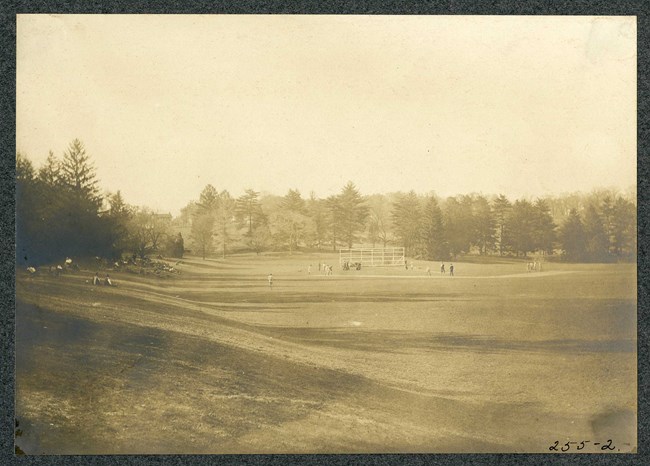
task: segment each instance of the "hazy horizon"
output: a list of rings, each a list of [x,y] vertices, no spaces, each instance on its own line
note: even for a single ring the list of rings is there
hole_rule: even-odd
[[[538,197],[613,187],[626,192],[636,187],[636,19],[632,17],[298,16],[95,15],[17,15],[17,148],[39,167],[51,149],[60,158],[72,139],[79,138],[94,161],[102,190],[121,191],[126,202],[176,214],[209,183],[236,196],[248,188],[278,196],[297,188],[306,198],[312,190],[320,197],[336,194],[349,179],[366,195],[402,191],[433,192],[442,197],[464,193],[504,194],[511,198]]]

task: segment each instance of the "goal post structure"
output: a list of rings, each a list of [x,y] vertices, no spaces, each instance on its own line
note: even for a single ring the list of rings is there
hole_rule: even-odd
[[[395,247],[393,248],[358,248],[342,249],[338,252],[340,253],[339,262],[341,266],[346,262],[351,264],[360,263],[363,267],[384,266],[405,266],[405,247]]]

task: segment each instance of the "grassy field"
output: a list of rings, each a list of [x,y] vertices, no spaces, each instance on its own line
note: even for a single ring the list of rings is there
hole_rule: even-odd
[[[183,259],[178,276],[167,278],[110,272],[118,287],[94,287],[85,283],[95,271],[69,273],[56,278],[42,273],[29,278],[19,269],[16,279],[16,408],[20,431],[15,443],[28,454],[109,453],[547,452],[554,443],[590,441],[583,452],[602,451],[592,444],[612,441],[616,452],[636,449],[636,268],[632,264],[602,265],[545,264],[542,272],[527,273],[523,262],[505,260],[488,263],[457,262],[454,277],[439,275],[439,263],[415,262],[415,269],[385,268],[340,271],[335,254],[302,255],[235,256],[224,260]],[[323,276],[318,269],[319,261],[335,265],[333,276]],[[265,279],[273,272],[273,288]]]

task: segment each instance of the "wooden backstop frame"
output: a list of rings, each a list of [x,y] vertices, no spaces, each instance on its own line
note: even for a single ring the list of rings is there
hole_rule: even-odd
[[[341,266],[346,262],[351,264],[356,263],[360,263],[364,267],[399,266],[404,266],[406,260],[404,247],[396,247],[392,248],[352,248],[339,250],[339,263]]]

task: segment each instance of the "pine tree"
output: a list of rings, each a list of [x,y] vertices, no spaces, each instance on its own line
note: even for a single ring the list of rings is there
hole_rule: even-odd
[[[614,235],[614,201],[611,195],[607,194],[602,200],[599,213],[602,220],[608,243],[608,253],[612,256],[616,256],[616,253],[614,243],[615,242]]]
[[[23,265],[33,265],[35,256],[39,256],[39,247],[43,243],[38,236],[38,232],[40,224],[38,214],[36,214],[39,201],[36,190],[35,181],[35,170],[30,160],[25,157],[21,152],[16,153],[16,183],[15,187],[16,217],[16,258],[17,262]]]
[[[525,256],[530,252],[535,250],[537,245],[535,238],[535,230],[537,226],[537,217],[539,212],[531,203],[524,199],[515,201],[511,212],[508,218],[509,231],[508,238],[509,245],[517,254],[521,253]]]
[[[219,195],[216,189],[211,184],[207,184],[200,194],[199,198],[199,202],[197,204],[198,208],[204,213],[209,213],[214,215],[218,209],[219,205]]]
[[[496,234],[495,239],[498,245],[499,255],[503,255],[506,250],[508,229],[507,221],[512,209],[512,203],[501,193],[493,202],[493,209],[495,222]]]
[[[236,214],[241,224],[247,228],[247,235],[252,235],[254,229],[263,216],[259,200],[259,193],[251,189],[247,189],[244,194],[237,199],[236,204]]]
[[[95,169],[88,155],[82,142],[75,138],[70,144],[64,156],[60,166],[61,179],[63,183],[73,195],[73,199],[78,203],[77,207],[85,206],[88,209],[97,211],[100,207],[102,203],[102,199],[99,193],[98,182]]]
[[[299,191],[297,190],[290,189],[286,195],[282,199],[280,205],[281,209],[301,214],[305,214],[306,210],[305,202],[302,198]]]
[[[320,250],[323,243],[325,242],[327,234],[327,215],[325,201],[317,198],[314,192],[312,192],[307,203],[307,210],[313,227],[311,231],[310,240],[311,244]]]
[[[109,209],[104,218],[108,221],[108,228],[109,240],[112,247],[112,255],[119,257],[121,253],[128,249],[130,244],[129,235],[129,224],[133,214],[133,209],[125,203],[120,191],[119,190],[114,194],[109,197]]]
[[[487,199],[482,196],[478,196],[473,199],[473,212],[472,216],[474,227],[473,226],[474,238],[473,242],[479,249],[480,253],[484,255],[489,251],[493,250],[495,243],[495,234],[496,224],[494,214]]]
[[[618,258],[629,257],[634,257],[636,252],[636,208],[633,203],[619,196],[614,203],[612,211],[612,234],[611,238],[612,242],[611,247]]]
[[[325,205],[327,212],[326,220],[329,224],[329,228],[327,230],[330,236],[330,243],[334,251],[336,251],[338,243],[340,237],[341,221],[343,214],[339,195],[331,195],[325,201]]]
[[[470,196],[464,195],[463,196],[451,197],[446,200],[444,208],[444,222],[451,254],[455,257],[459,254],[469,252],[473,239],[475,238],[474,227],[475,226],[473,217],[472,200]]]
[[[393,205],[392,214],[393,231],[396,237],[405,249],[406,255],[414,256],[422,238],[422,222],[421,224],[422,212],[420,206],[420,201],[414,191],[410,191],[409,193],[400,195],[398,197]]]
[[[39,170],[38,175],[39,180],[45,184],[50,187],[55,187],[59,185],[62,181],[62,174],[61,163],[56,157],[52,151],[49,151],[49,153],[45,163]]]
[[[556,226],[550,213],[550,209],[547,202],[542,199],[538,199],[535,203],[534,229],[533,231],[534,249],[547,253],[552,254],[553,250],[553,244],[555,240],[555,232]]]
[[[340,210],[340,214],[338,218],[339,225],[343,240],[347,243],[348,247],[351,248],[357,239],[357,235],[365,230],[365,222],[368,216],[369,210],[358,190],[352,182],[348,182],[344,187],[338,197],[338,207]]]
[[[584,225],[585,239],[586,239],[585,250],[586,259],[593,262],[606,262],[609,258],[609,241],[602,217],[595,206],[590,203],[587,207],[585,213]]]
[[[222,258],[226,257],[228,245],[234,235],[232,230],[234,221],[235,211],[235,200],[230,195],[228,191],[224,190],[219,195],[218,210],[215,219],[216,234],[218,234],[221,244],[222,254]]]
[[[446,260],[450,257],[444,229],[442,212],[435,197],[429,197],[426,202],[423,209],[421,235],[422,233],[422,244],[424,255],[427,260]]]
[[[584,227],[581,219],[576,209],[571,209],[560,230],[559,237],[565,258],[572,262],[579,262],[585,259],[586,245],[586,237]]]
[[[275,228],[275,240],[282,246],[288,246],[290,256],[299,245],[304,239],[308,224],[309,219],[306,214],[305,202],[301,197],[299,191],[290,189],[288,193],[281,199],[279,211],[274,214],[271,222]]]

